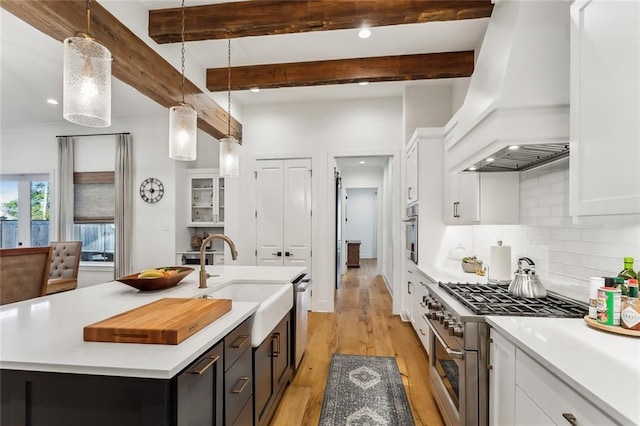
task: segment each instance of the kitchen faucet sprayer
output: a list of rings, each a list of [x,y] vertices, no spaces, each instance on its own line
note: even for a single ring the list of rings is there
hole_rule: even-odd
[[[212,234],[205,238],[202,242],[200,249],[200,269],[199,284],[199,288],[207,288],[206,280],[211,276],[206,272],[205,267],[205,250],[210,241],[216,239],[220,239],[224,241],[229,245],[231,253],[232,260],[236,260],[238,255],[234,242],[227,236],[222,234]]]

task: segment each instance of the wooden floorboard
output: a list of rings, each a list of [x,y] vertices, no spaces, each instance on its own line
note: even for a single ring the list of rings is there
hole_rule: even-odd
[[[376,260],[361,260],[361,268],[350,268],[342,278],[336,294],[334,313],[309,312],[309,339],[306,353],[271,422],[271,426],[318,425],[330,362],[332,353],[388,356],[395,356],[416,425],[437,426],[444,424],[431,393],[429,383],[428,358],[410,323],[406,323],[392,313],[392,301],[382,277],[376,274]]]

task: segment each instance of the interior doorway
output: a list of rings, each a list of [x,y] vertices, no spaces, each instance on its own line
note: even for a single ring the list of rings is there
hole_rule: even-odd
[[[373,267],[376,273],[388,277],[392,276],[392,269],[385,271],[384,265],[392,265],[392,234],[383,232],[384,228],[391,229],[391,185],[390,172],[391,156],[366,156],[364,157],[335,157],[335,180],[335,245],[336,251],[335,288],[340,287],[340,279],[347,271],[347,241],[355,241],[359,249],[359,258],[366,259],[369,267]],[[388,262],[384,262],[385,256],[389,256]]]

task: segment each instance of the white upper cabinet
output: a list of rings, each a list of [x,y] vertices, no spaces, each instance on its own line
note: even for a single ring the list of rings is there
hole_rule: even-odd
[[[637,169],[640,162],[640,3],[635,1],[577,0],[571,6],[571,118],[570,171],[571,199],[570,208],[572,216],[640,214],[640,174]]]
[[[443,217],[445,223],[452,225],[475,224],[519,224],[519,172],[511,172],[479,173],[474,172],[452,173],[448,172],[444,178],[445,186],[444,190],[445,198]]]
[[[408,205],[418,201],[419,170],[418,166],[419,158],[419,145],[416,140],[407,148],[406,169],[406,179],[407,183],[406,204]]]
[[[187,226],[194,227],[220,227],[224,225],[224,178],[220,178],[216,169],[192,169],[187,171],[188,191],[189,197],[188,218],[188,222]]]

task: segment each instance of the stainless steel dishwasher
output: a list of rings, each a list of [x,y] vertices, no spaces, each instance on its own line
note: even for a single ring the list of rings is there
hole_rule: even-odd
[[[308,309],[311,279],[306,277],[306,274],[302,274],[292,281],[294,288],[294,306],[295,314],[293,322],[294,333],[292,345],[294,354],[293,360],[294,364],[294,370],[297,370],[305,351],[308,339],[307,333],[308,321]]]

